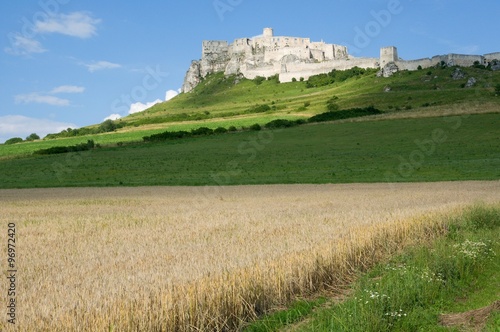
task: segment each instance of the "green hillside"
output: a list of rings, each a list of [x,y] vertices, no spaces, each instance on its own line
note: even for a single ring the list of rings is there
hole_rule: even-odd
[[[452,105],[474,101],[480,102],[493,101],[500,106],[500,101],[494,97],[494,87],[500,83],[500,73],[476,68],[461,69],[468,75],[462,80],[453,80],[451,76],[455,68],[436,68],[427,70],[400,72],[390,78],[377,78],[374,70],[368,70],[364,74],[337,81],[327,86],[312,88],[307,88],[308,82],[278,83],[275,77],[264,81],[239,79],[232,77],[225,78],[221,73],[210,76],[191,93],[182,94],[170,101],[156,105],[145,112],[134,114],[122,120],[125,125],[136,125],[184,120],[211,119],[225,117],[241,116],[256,105],[269,105],[272,109],[269,114],[290,115],[294,114],[310,116],[325,111],[325,103],[333,96],[338,97],[337,104],[342,109],[372,105],[386,112],[393,112],[437,106]],[[475,88],[463,88],[470,76],[479,80]]]
[[[499,179],[500,127],[500,73],[478,68],[462,68],[467,77],[458,81],[451,78],[454,68],[435,68],[412,72],[400,72],[390,78],[378,78],[374,71],[356,70],[335,73],[330,77],[316,77],[308,81],[279,84],[277,78],[249,80],[217,74],[209,75],[192,93],[182,94],[169,101],[111,123],[113,131],[98,133],[103,124],[62,132],[47,139],[0,146],[0,188],[72,186],[249,184],[266,183],[307,183],[456,180],[473,179]],[[328,110],[345,114],[347,109],[369,107],[374,106],[381,114],[320,124],[308,124],[289,129],[253,131],[249,130],[277,119],[305,120]],[[201,127],[234,129],[230,132],[219,135],[187,138],[157,143],[145,143],[143,137],[168,131],[190,131]],[[96,147],[90,151],[43,156],[36,154],[43,148],[84,146],[90,139]],[[431,153],[419,153],[418,143],[433,138],[433,130],[445,132],[447,138],[435,144]],[[475,77],[478,83],[472,88],[464,87],[468,77]],[[403,158],[417,159],[415,167],[408,167]],[[326,80],[335,82],[314,88]]]
[[[282,130],[250,131],[153,143],[144,143],[95,149],[90,151],[44,156],[33,156],[0,161],[1,188],[80,186],[116,186],[169,185],[225,185],[248,184],[378,182],[462,180],[487,180],[500,178],[500,148],[499,115],[495,113],[459,116],[355,122],[310,124]]]
[[[91,139],[102,145],[141,141],[142,137],[168,130],[189,130],[203,126],[211,128],[234,126],[238,128],[247,127],[255,123],[263,124],[276,119],[305,119],[327,110],[327,101],[334,98],[337,109],[372,106],[385,112],[388,117],[398,114],[412,116],[423,116],[435,114],[452,114],[460,109],[470,112],[496,111],[500,109],[500,98],[495,96],[495,89],[500,83],[500,73],[478,68],[463,68],[467,78],[454,81],[451,76],[455,68],[434,68],[413,72],[403,71],[389,78],[376,77],[375,71],[355,71],[338,72],[334,83],[325,86],[308,88],[308,82],[278,83],[276,78],[265,80],[249,80],[232,76],[225,78],[221,73],[209,75],[192,93],[182,94],[167,102],[158,104],[143,112],[134,114],[114,122],[115,131],[98,134],[99,124],[59,134],[56,139],[45,139],[41,141],[27,142],[11,145],[0,144],[0,159],[29,154],[37,150],[54,146],[78,144]],[[478,82],[474,88],[463,88],[469,77],[475,77]],[[266,111],[258,113],[259,107],[269,107]]]

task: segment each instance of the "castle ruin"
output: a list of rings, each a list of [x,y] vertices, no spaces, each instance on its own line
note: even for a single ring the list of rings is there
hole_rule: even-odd
[[[416,60],[406,61],[399,58],[397,48],[393,46],[381,48],[380,58],[370,58],[354,57],[349,54],[346,46],[322,42],[313,42],[308,38],[275,36],[272,28],[265,28],[262,35],[251,38],[244,38],[236,39],[231,45],[226,41],[202,41],[202,58],[198,61],[193,61],[186,75],[182,88],[182,92],[189,92],[195,88],[205,76],[211,73],[222,72],[227,76],[235,74],[242,75],[249,80],[258,76],[267,77],[278,75],[280,82],[290,82],[294,79],[303,78],[307,80],[310,76],[329,72],[334,69],[343,70],[355,67],[366,68],[380,68],[382,75],[389,76],[396,70],[415,70],[434,66],[443,62],[449,65],[470,66],[478,62],[485,65],[492,61],[500,59],[500,53],[493,53],[482,56],[451,54]],[[392,70],[383,70],[389,65]]]

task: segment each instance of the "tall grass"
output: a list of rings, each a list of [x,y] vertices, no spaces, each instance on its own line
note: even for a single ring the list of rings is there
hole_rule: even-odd
[[[500,204],[490,206],[478,205],[466,209],[458,214],[447,217],[439,229],[446,234],[433,242],[431,236],[387,262],[382,263],[361,278],[352,288],[352,294],[340,303],[319,309],[299,327],[301,331],[413,331],[446,330],[439,326],[439,314],[448,311],[459,298],[462,303],[468,302],[470,293],[486,287],[495,287],[495,279],[498,274],[498,266],[499,260],[496,254],[500,248],[499,236],[500,216]],[[487,320],[478,316],[468,321],[478,329]],[[488,305],[497,299],[498,291],[490,296],[482,294],[487,298],[481,305]],[[258,331],[263,331],[268,329],[254,329]]]
[[[429,240],[448,230],[445,214],[458,214],[461,207],[481,197],[490,202],[500,201],[498,182],[465,182],[461,183],[403,184],[392,187],[383,184],[322,186],[264,186],[213,188],[210,194],[202,195],[190,188],[154,188],[15,190],[0,191],[2,225],[14,221],[18,224],[20,282],[18,300],[19,326],[28,331],[233,331],[272,309],[289,303],[296,298],[324,292],[337,292],[355,279],[358,272],[368,269],[381,259],[392,255],[408,245]],[[0,324],[2,330],[12,329],[3,320]],[[5,293],[5,283],[0,283],[0,292]]]

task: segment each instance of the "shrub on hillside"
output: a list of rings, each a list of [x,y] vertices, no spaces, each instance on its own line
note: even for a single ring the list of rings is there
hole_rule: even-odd
[[[165,131],[165,132],[148,136],[144,136],[143,139],[146,142],[150,142],[161,141],[178,139],[191,136],[190,132],[184,131],[177,131],[173,132]]]
[[[251,130],[255,131],[259,131],[263,128],[258,124],[257,123],[252,125],[248,128]]]
[[[211,135],[215,132],[211,129],[206,127],[202,127],[195,129],[191,130],[191,134],[194,136],[202,136]]]
[[[261,105],[255,105],[255,106],[251,108],[246,110],[245,113],[249,114],[256,113],[263,113],[271,110],[271,108],[269,105],[265,104]]]
[[[227,130],[229,129],[227,129],[223,127],[219,127],[215,129],[214,132],[216,134],[223,134],[229,131]]]
[[[277,119],[264,124],[265,128],[270,129],[287,128],[295,126],[299,125],[298,124],[296,121],[292,121],[284,119]]]
[[[58,154],[73,152],[78,152],[90,150],[95,148],[95,144],[93,140],[88,140],[87,143],[83,143],[71,146],[58,146],[45,149],[42,149],[35,152],[37,154],[43,155]]]
[[[258,76],[253,79],[253,80],[256,85],[259,85],[263,83],[264,80],[265,82],[266,78],[261,76]]]
[[[331,111],[319,114],[309,118],[308,122],[318,122],[331,121],[351,118],[372,115],[381,114],[382,112],[372,106],[362,108],[356,108],[338,111]]]
[[[35,133],[34,133],[30,134],[30,135],[26,137],[26,141],[31,141],[38,140],[41,138]]]
[[[334,96],[328,100],[326,104],[327,104],[327,110],[330,111],[335,111],[339,109],[339,107],[337,103],[336,102],[339,98],[336,96]]]
[[[23,139],[19,137],[13,137],[15,138],[11,138],[7,140],[6,140],[4,144],[9,145],[23,142]]]
[[[309,78],[306,84],[307,88],[319,87],[328,85],[332,84],[336,82],[342,82],[350,78],[363,76],[371,74],[376,72],[376,69],[365,69],[357,67],[352,68],[347,70],[333,70],[327,74],[314,75]]]

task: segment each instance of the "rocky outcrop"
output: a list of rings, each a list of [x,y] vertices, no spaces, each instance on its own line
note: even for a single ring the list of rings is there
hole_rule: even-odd
[[[390,77],[392,76],[399,71],[399,70],[398,66],[393,62],[391,62],[387,64],[377,73],[377,77]]]
[[[201,65],[200,66],[200,61],[192,61],[191,65],[186,74],[182,88],[182,92],[189,92],[193,90],[201,81],[202,78],[200,69]]]
[[[474,77],[470,77],[465,85],[466,88],[470,88],[476,85],[477,81]]]
[[[466,75],[460,68],[456,68],[452,75],[451,75],[453,80],[460,80],[465,78],[466,76]]]
[[[491,63],[491,68],[493,71],[497,71],[500,70],[500,60],[493,60]]]

